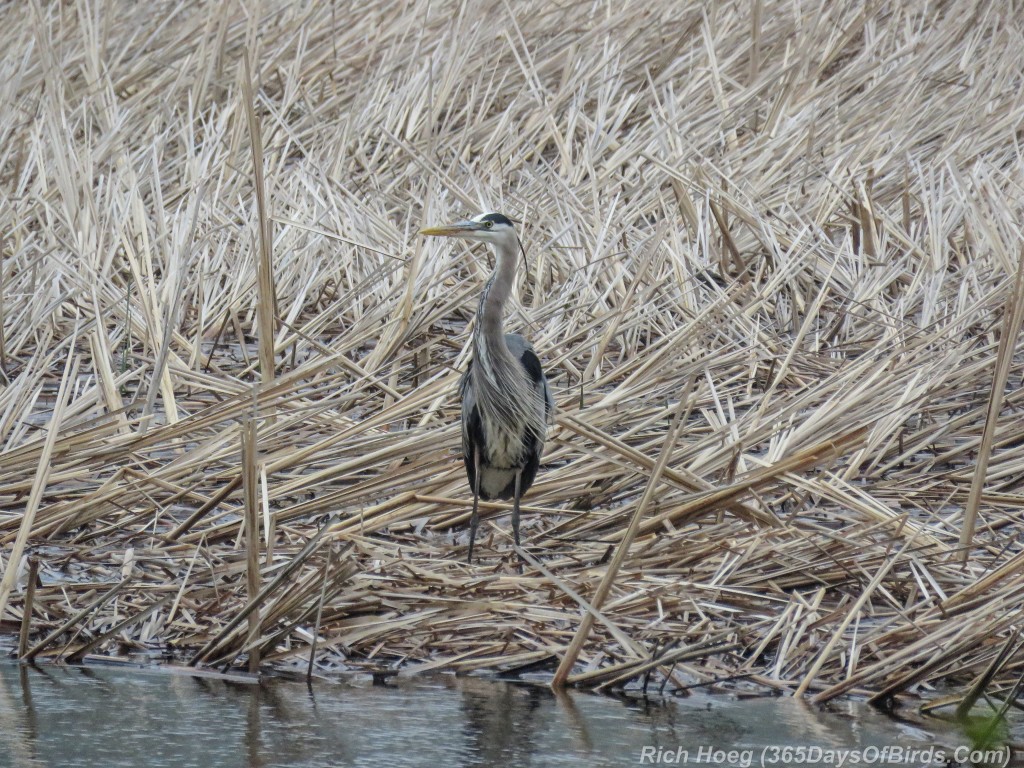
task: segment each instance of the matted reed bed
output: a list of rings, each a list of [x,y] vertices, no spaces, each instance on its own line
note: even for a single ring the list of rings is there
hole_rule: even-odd
[[[569,684],[675,690],[723,683],[831,698],[846,693],[1004,695],[1022,674],[1017,638],[1024,587],[1021,396],[1022,17],[1000,2],[557,3],[445,2],[145,4],[81,1],[7,5],[0,37],[1,392],[0,397],[0,617],[26,657],[157,654],[206,668],[349,670],[569,673]],[[485,504],[476,564],[464,563],[471,496],[460,461],[456,381],[465,364],[478,294],[492,266],[488,250],[417,237],[419,227],[486,209],[517,217],[528,260],[507,325],[532,337],[551,378],[558,408],[540,475],[525,501],[523,552],[513,551],[505,504]]]

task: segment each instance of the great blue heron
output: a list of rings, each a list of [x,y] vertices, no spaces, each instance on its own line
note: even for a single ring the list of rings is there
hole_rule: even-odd
[[[467,561],[471,563],[474,543],[479,521],[479,499],[513,499],[512,524],[515,543],[519,544],[520,499],[535,479],[545,439],[547,420],[554,407],[552,396],[538,358],[532,346],[522,335],[503,333],[503,309],[513,287],[520,244],[512,221],[500,213],[484,213],[473,218],[445,226],[423,229],[420,234],[473,240],[493,244],[497,256],[495,269],[480,298],[473,338],[473,357],[460,383],[463,459],[474,496]]]

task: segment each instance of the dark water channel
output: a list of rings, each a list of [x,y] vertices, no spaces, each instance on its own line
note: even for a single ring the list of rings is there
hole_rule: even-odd
[[[35,669],[0,663],[0,765],[21,767],[59,766],[177,768],[196,767],[471,766],[804,765],[836,765],[841,750],[860,750],[860,765],[934,765],[920,749],[950,749],[959,743],[957,734],[902,724],[862,704],[846,702],[823,711],[789,698],[738,699],[728,696],[702,694],[655,704],[578,693],[556,696],[545,688],[470,678],[438,677],[395,681],[389,688],[363,683],[317,683],[311,692],[303,683],[275,681],[260,685],[107,667],[43,667]],[[906,757],[883,760],[882,748],[903,749]],[[808,750],[802,755],[779,751],[786,746]]]

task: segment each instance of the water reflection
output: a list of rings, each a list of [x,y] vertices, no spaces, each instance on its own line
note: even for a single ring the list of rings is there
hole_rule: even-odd
[[[554,695],[545,688],[479,679],[446,677],[395,681],[390,685],[318,683],[314,688],[283,681],[253,684],[124,669],[60,667],[27,668],[0,664],[0,764],[22,768],[92,766],[255,766],[450,766],[640,766],[643,747],[696,754],[700,748],[756,750],[771,743],[845,748],[892,744],[908,746],[930,745],[932,736],[921,729],[907,728],[862,705],[845,704],[833,711],[822,711],[792,699],[736,699],[696,695],[685,700],[650,703],[573,693]]]
[[[543,717],[543,702],[550,697],[544,695],[539,687],[503,684],[496,693],[485,689],[464,689],[461,693],[460,707],[464,721],[462,727],[463,741],[481,764],[496,765],[505,760],[514,765],[530,766],[535,743],[546,736],[545,731],[549,721]]]
[[[37,757],[35,750],[38,739],[38,730],[36,714],[30,687],[28,683],[28,669],[18,668],[17,672],[21,695],[20,706],[12,695],[11,691],[0,675],[0,747],[0,751],[10,757],[14,766],[40,766],[44,764]]]

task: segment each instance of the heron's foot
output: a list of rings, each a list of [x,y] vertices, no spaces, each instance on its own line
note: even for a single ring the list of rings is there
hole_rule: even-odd
[[[526,564],[526,562],[518,552],[515,559],[513,562],[513,571],[519,575],[523,575]]]

